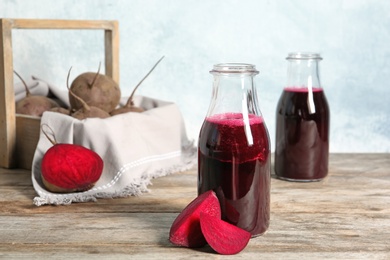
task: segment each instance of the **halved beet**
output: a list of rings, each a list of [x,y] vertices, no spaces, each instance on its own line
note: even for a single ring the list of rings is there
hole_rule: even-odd
[[[195,248],[196,247],[201,247],[207,244],[206,240],[203,235],[201,230],[199,217],[202,212],[207,213],[207,214],[216,218],[221,218],[221,211],[218,199],[215,193],[211,190],[200,195],[188,204],[184,209],[177,217],[174,221],[171,227],[169,239],[171,243],[180,246]]]
[[[41,166],[41,173],[42,181],[47,190],[54,192],[64,193],[84,191],[91,189],[100,178],[102,174],[104,163],[101,157],[96,152],[77,144],[56,143],[46,151],[42,159]]]
[[[219,218],[203,212],[200,215],[200,223],[202,232],[207,242],[217,253],[225,255],[229,255],[236,254],[243,250],[247,245],[252,235],[247,231],[240,228],[222,220]]]

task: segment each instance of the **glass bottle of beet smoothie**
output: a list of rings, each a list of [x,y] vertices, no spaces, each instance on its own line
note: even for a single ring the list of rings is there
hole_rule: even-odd
[[[222,211],[222,216],[224,220],[248,231],[254,236],[262,235],[269,227],[270,211],[270,175],[271,171],[270,154],[270,142],[267,128],[260,112],[254,80],[254,76],[259,74],[254,65],[237,63],[216,64],[210,72],[214,77],[211,103],[200,131],[198,147],[198,195],[212,189],[217,193]]]
[[[275,159],[275,173],[278,178],[291,181],[300,181],[304,182],[317,181],[321,180],[327,176],[328,170],[329,142],[329,135],[330,113],[326,97],[320,81],[319,70],[319,63],[322,59],[320,55],[316,53],[290,53],[286,59],[288,60],[288,79],[278,103],[276,114],[276,136]]]

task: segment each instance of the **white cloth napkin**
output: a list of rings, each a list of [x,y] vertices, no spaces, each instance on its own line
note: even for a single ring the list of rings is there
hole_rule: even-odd
[[[187,138],[184,121],[177,105],[173,103],[145,97],[138,96],[134,102],[147,110],[142,113],[128,113],[114,116],[106,119],[90,118],[80,121],[69,116],[53,112],[45,112],[41,119],[41,124],[47,124],[54,131],[57,143],[63,143],[78,144],[93,150],[101,156],[104,162],[104,169],[101,177],[94,187],[88,191],[63,194],[49,192],[44,186],[41,179],[41,161],[45,153],[52,145],[45,135],[41,132],[37,147],[34,156],[32,166],[32,178],[33,186],[38,195],[33,201],[35,205],[39,206],[47,204],[61,205],[76,202],[94,201],[99,198],[111,198],[137,195],[149,191],[147,187],[154,178],[193,168],[197,160],[196,149],[192,142]]]

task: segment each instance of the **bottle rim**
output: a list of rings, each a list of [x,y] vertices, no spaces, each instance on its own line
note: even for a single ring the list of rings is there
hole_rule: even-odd
[[[258,74],[259,72],[256,68],[256,66],[252,64],[245,63],[241,63],[230,62],[226,63],[215,64],[210,72],[212,74]]]
[[[313,52],[290,52],[292,53],[288,53],[288,57],[286,57],[286,60],[321,60],[323,59],[319,53]]]

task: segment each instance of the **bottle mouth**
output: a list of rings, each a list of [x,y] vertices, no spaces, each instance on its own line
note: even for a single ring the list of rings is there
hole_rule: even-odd
[[[260,71],[256,70],[256,66],[252,64],[242,63],[221,63],[213,66],[213,69],[209,72],[212,74],[258,74],[259,72]]]
[[[285,58],[288,60],[320,60],[324,59],[319,55],[321,54],[314,52],[290,52],[292,53],[288,53],[288,57]]]

